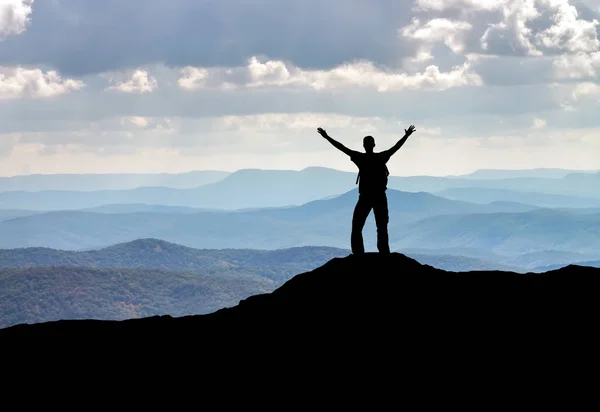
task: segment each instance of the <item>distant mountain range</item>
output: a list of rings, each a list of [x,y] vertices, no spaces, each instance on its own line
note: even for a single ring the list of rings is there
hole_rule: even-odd
[[[174,174],[36,175],[0,178],[0,248],[45,247],[66,250],[85,250],[101,248],[142,238],[157,238],[195,248],[214,249],[229,248],[263,250],[313,246],[324,246],[345,250],[349,245],[351,219],[357,196],[354,173],[319,167],[310,167],[300,171],[247,169],[236,172],[202,171]],[[390,209],[390,237],[392,250],[409,251],[423,262],[454,268],[505,268],[517,271],[600,259],[597,228],[600,210],[600,172],[557,169],[534,169],[530,170],[480,170],[468,175],[443,177],[423,176],[402,177],[390,176],[388,193]],[[375,223],[371,214],[364,231],[367,250],[375,250]]]
[[[190,247],[204,249],[257,249],[268,250],[307,246],[325,246],[348,249],[352,215],[358,193],[355,189],[338,197],[315,201],[296,207],[227,212],[223,211],[202,211],[194,213],[189,209],[171,208],[157,212],[104,213],[75,211],[50,212],[15,218],[0,222],[0,248],[45,247],[66,250],[79,250],[99,248],[143,238],[156,238]],[[519,268],[528,268],[571,261],[595,260],[600,258],[600,213],[574,213],[505,202],[478,204],[450,200],[427,193],[414,193],[388,190],[390,212],[390,243],[393,250],[410,250],[421,251],[434,250],[436,255],[449,255],[484,260],[491,263]],[[371,214],[364,230],[366,250],[375,250],[375,224]],[[474,253],[448,252],[453,249]]]
[[[449,247],[483,248],[504,255],[513,255],[550,250],[557,250],[585,254],[597,254],[600,249],[600,214],[571,214],[549,209],[542,209],[522,213],[475,214],[431,217],[409,224],[390,235],[390,243],[395,248],[427,248],[431,249]]]
[[[112,174],[42,174],[24,175],[9,177],[0,177],[0,192],[13,191],[31,191],[54,190],[83,191],[114,190],[134,189],[140,187],[164,187],[184,189],[197,187],[202,185],[216,182],[228,176],[232,172],[204,170],[175,174],[164,173],[158,174],[122,174],[118,173]]]
[[[71,174],[40,174],[20,175],[8,177],[0,177],[0,192],[13,191],[36,191],[49,190],[86,191],[134,189],[140,187],[160,187],[184,189],[195,188],[202,185],[219,182],[228,176],[233,172],[209,170],[199,170],[182,173],[137,173]],[[591,171],[551,168],[539,168],[535,169],[506,170],[498,169],[481,169],[468,174],[447,176],[443,178],[462,179],[492,180],[522,178],[532,178],[561,179],[570,174],[587,173],[599,173],[600,170]],[[319,169],[325,169],[320,167],[309,167],[304,170]]]
[[[478,187],[463,187],[459,188],[452,188],[433,193],[435,194],[450,199],[484,204],[492,202],[512,202],[552,208],[598,208],[600,199],[592,197],[574,196],[536,192],[520,192],[515,190],[486,188]]]
[[[144,204],[229,210],[254,208],[294,206],[344,193],[355,188],[356,173],[345,172],[326,168],[312,167],[299,171],[246,169],[230,174],[216,182],[189,189],[182,189],[163,187],[140,187],[128,190],[97,190],[84,192],[73,190],[12,191],[0,193],[0,209],[33,209],[41,211],[93,208],[109,204],[140,203]],[[600,173],[571,173],[562,178],[542,178],[476,179],[420,176],[406,177],[390,176],[388,188],[402,191],[438,193],[449,189],[470,188],[470,191],[448,192],[448,196],[463,196],[462,200],[481,202],[482,198],[530,204],[535,206],[586,207],[600,207],[600,192],[593,188],[600,187]],[[490,189],[499,190],[493,197]]]
[[[14,218],[19,217],[30,216],[36,214],[41,213],[41,211],[23,210],[0,209],[0,221],[13,219]]]
[[[8,220],[0,222],[0,248],[9,248],[39,246],[70,250],[101,247],[143,238],[157,238],[198,248],[238,248],[273,249],[315,245],[320,246],[347,247],[353,210],[357,199],[357,191],[355,189],[333,199],[314,201],[297,207],[228,212],[212,212],[180,213],[178,208],[171,212],[99,213],[76,211],[47,212]],[[426,193],[412,193],[389,190],[390,233],[405,233],[404,225],[430,216],[530,211],[537,208],[518,204],[504,203],[485,205],[449,200]],[[372,215],[365,231],[367,245],[372,245],[374,227]]]

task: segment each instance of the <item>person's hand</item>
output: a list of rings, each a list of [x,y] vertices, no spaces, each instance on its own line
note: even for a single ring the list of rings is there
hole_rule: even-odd
[[[414,125],[412,125],[407,129],[405,129],[405,132],[407,136],[409,136],[416,131]]]
[[[326,137],[328,136],[326,131],[323,128],[319,127],[318,129],[317,127],[317,131],[322,137]]]

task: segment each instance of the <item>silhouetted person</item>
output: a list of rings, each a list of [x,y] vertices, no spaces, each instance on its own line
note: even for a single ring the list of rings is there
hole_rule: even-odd
[[[324,129],[318,127],[317,131],[335,147],[349,156],[359,169],[359,173],[357,178],[359,197],[353,213],[351,237],[352,254],[364,254],[364,248],[362,231],[369,213],[373,209],[377,230],[377,248],[380,253],[390,253],[388,232],[387,228],[389,220],[388,206],[386,192],[389,172],[386,165],[392,155],[396,153],[415,130],[415,126],[411,125],[405,132],[404,137],[397,142],[391,149],[378,153],[374,153],[375,141],[372,136],[366,136],[363,140],[364,153],[349,149],[329,136]]]

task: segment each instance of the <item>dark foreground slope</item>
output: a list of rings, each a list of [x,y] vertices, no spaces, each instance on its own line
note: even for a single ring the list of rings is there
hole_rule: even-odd
[[[106,401],[112,407],[126,395],[139,410],[141,404],[157,407],[159,398],[172,411],[174,402],[205,404],[214,396],[216,403],[248,407],[249,402],[268,403],[294,410],[302,402],[313,405],[347,406],[380,411],[392,404],[485,404],[507,402],[522,404],[528,396],[537,405],[551,393],[564,393],[568,385],[575,385],[580,395],[597,369],[597,321],[599,312],[600,268],[571,266],[542,274],[518,274],[507,272],[447,272],[423,265],[403,255],[368,254],[362,257],[336,258],[313,271],[296,275],[272,293],[251,296],[236,306],[205,315],[173,318],[167,316],[123,321],[67,321],[15,326],[0,330],[0,345],[3,355],[3,371],[17,392],[6,389],[7,394],[23,393],[29,404],[58,398],[60,405],[85,392],[85,403]],[[39,396],[32,386],[53,387],[53,395]]]
[[[322,342],[343,342],[346,349],[370,346],[396,346],[398,342],[457,341],[492,333],[500,339],[523,339],[535,332],[558,331],[567,328],[574,332],[587,321],[596,319],[600,312],[600,268],[571,266],[541,274],[519,274],[508,272],[448,272],[424,265],[402,254],[394,253],[388,256],[368,252],[362,257],[335,258],[313,271],[297,275],[273,292],[249,297],[235,306],[204,315],[175,318],[167,316],[121,321],[73,320],[14,326],[0,331],[2,341],[25,341],[29,339],[63,338],[63,345],[98,344],[105,342],[143,342],[144,347],[160,347],[165,344],[192,344],[197,348],[227,344],[272,346],[274,336],[281,344],[285,338],[304,339]]]

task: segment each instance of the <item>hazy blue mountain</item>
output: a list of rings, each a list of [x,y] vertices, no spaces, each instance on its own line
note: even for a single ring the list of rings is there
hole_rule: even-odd
[[[175,189],[159,187],[143,187],[129,190],[105,190],[88,192],[78,191],[54,191],[24,192],[26,191],[0,193],[0,208],[28,208],[40,211],[73,210],[94,208],[110,204],[158,204],[168,206],[201,207],[202,197],[197,189]]]
[[[21,217],[28,216],[38,213],[40,213],[38,211],[24,210],[0,209],[0,221],[12,219],[17,217]]]
[[[390,188],[406,191],[426,191],[432,193],[437,193],[444,190],[454,188],[472,188],[499,189],[523,192],[541,193],[595,198],[600,199],[600,192],[595,188],[600,187],[600,173],[572,173],[562,178],[539,178],[531,177],[500,179],[489,179],[485,180],[477,179],[415,176],[411,177],[394,177],[390,179]],[[494,200],[504,200],[500,198]]]
[[[243,170],[234,173],[219,182],[192,189],[173,189],[161,187],[143,187],[130,190],[105,190],[89,192],[67,191],[13,192],[0,193],[0,207],[5,209],[34,208],[38,210],[67,210],[91,208],[109,204],[136,203],[229,210],[251,208],[275,207],[297,205],[328,196],[341,194],[353,188],[356,175],[351,173],[322,168],[308,168],[300,171]]]
[[[81,209],[81,211],[100,213],[116,214],[121,213],[151,212],[156,213],[166,213],[189,214],[211,211],[216,212],[221,211],[215,209],[193,208],[191,207],[179,206],[152,205],[135,203],[125,203],[123,204],[111,204],[90,208]]]
[[[148,212],[107,214],[76,211],[49,212],[0,222],[0,248],[43,247],[68,250],[97,248],[142,238],[155,238],[196,248],[217,249],[227,248],[246,249],[281,249],[306,246],[326,246],[348,249],[352,214],[356,198],[356,190],[333,199],[311,202],[299,207],[241,212],[159,213]],[[427,193],[407,193],[390,190],[390,240],[393,250],[436,249],[435,254],[464,256],[512,266],[525,267],[534,262],[560,263],[564,257],[557,255],[556,261],[551,252],[544,260],[539,257],[524,261],[492,258],[495,254],[511,258],[525,254],[554,250],[580,254],[578,260],[596,259],[600,247],[600,214],[573,214],[546,209],[515,213],[498,213],[497,205],[483,205],[463,203],[437,197]],[[364,230],[366,251],[375,251],[376,230],[372,213]],[[477,250],[485,250],[489,255],[483,255]],[[459,253],[449,253],[454,247]]]
[[[153,187],[186,188],[194,188],[206,184],[217,182],[228,176],[232,172],[221,171],[204,170],[173,174],[166,173],[156,174],[48,174],[41,174],[23,175],[8,177],[0,177],[0,192],[13,191],[69,190],[76,191],[121,190],[149,186]]]
[[[128,190],[104,190],[87,192],[75,191],[52,191],[48,190],[36,192],[17,191],[0,193],[0,209],[67,210],[91,208],[109,204],[137,203],[153,205],[178,206],[214,209],[252,209],[268,207],[283,207],[303,204],[314,200],[326,198],[341,194],[355,188],[356,173],[346,172],[324,168],[313,167],[298,171],[272,170],[240,170],[215,183],[209,184],[193,189],[176,189],[161,187],[144,187]],[[485,180],[419,176],[407,177],[392,176],[389,180],[389,188],[409,192],[437,192],[451,188],[477,187],[540,193],[567,194],[571,196],[594,197],[600,202],[600,192],[594,188],[600,187],[600,174],[580,174],[569,174],[563,179],[528,178]],[[512,199],[490,197],[489,201],[508,201],[522,203],[531,203]],[[580,206],[578,202],[567,203],[568,199],[564,199],[566,207]]]
[[[488,203],[496,201],[520,203],[542,207],[557,208],[596,208],[600,207],[600,198],[591,198],[543,193],[539,192],[520,192],[515,190],[501,189],[494,189],[478,187],[473,187],[469,188],[453,188],[435,192],[436,195],[451,199],[475,203]]]
[[[347,247],[353,210],[357,199],[357,189],[332,199],[315,201],[297,207],[238,212],[159,213],[151,212],[121,213],[96,213],[81,211],[68,211],[50,212],[0,222],[0,248],[33,247],[37,246],[71,250],[86,249],[130,241],[140,238],[157,238],[198,248],[238,248],[271,249],[316,245]],[[523,206],[506,203],[482,205],[449,200],[426,193],[410,193],[388,190],[390,216],[390,231],[404,232],[403,225],[427,217],[442,214],[489,213],[520,211]],[[372,238],[374,231],[373,217],[371,213],[365,229],[365,237]]]
[[[424,192],[405,192],[389,189],[387,193],[391,224],[402,224],[435,215],[449,214],[490,213],[531,211],[539,208],[532,206],[507,202],[499,202],[483,205],[451,200]],[[297,222],[322,221],[323,223],[339,221],[343,225],[347,225],[352,215],[358,195],[357,188],[336,197],[313,201],[297,207],[274,209],[262,209],[254,212],[254,216],[277,218],[286,221]]]
[[[390,243],[394,249],[409,248],[443,248],[454,247],[483,248],[499,254],[514,255],[551,250],[559,250],[587,254],[597,254],[600,249],[600,214],[572,214],[546,209],[542,209],[523,213],[480,214],[430,217],[417,222],[406,225],[403,231],[394,231],[390,236]]]
[[[585,214],[589,214],[600,213],[600,208],[553,208],[559,211],[568,212],[566,213]]]
[[[600,170],[587,171],[555,168],[536,168],[534,169],[504,170],[502,169],[480,169],[474,172],[468,174],[455,176],[447,176],[450,177],[487,180],[492,179],[528,178],[542,178],[561,179],[572,173],[598,173]]]
[[[220,182],[203,187],[198,193],[202,198],[204,207],[231,209],[273,207],[300,205],[311,201],[345,193],[355,187],[356,174],[332,169],[317,167],[311,167],[298,171],[246,169],[236,172]]]

